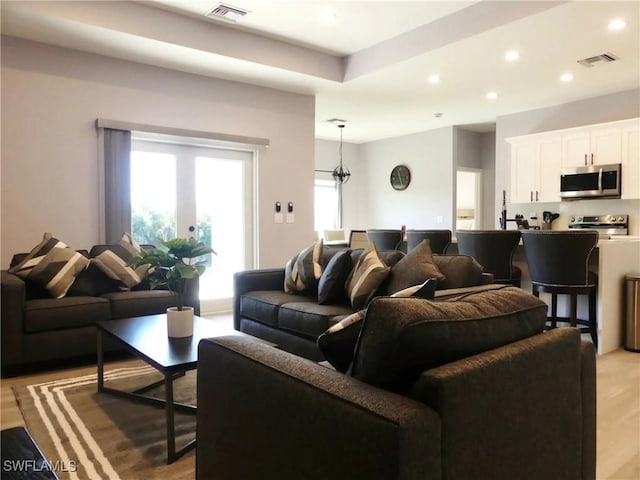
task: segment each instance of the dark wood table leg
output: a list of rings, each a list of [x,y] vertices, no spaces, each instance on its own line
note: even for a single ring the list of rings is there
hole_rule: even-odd
[[[173,387],[173,378],[171,374],[165,373],[165,401],[166,423],[167,447],[167,463],[169,464],[176,460],[175,439],[174,408]]]
[[[104,387],[104,364],[103,349],[102,334],[101,330],[97,327],[97,388],[98,392],[103,391]]]

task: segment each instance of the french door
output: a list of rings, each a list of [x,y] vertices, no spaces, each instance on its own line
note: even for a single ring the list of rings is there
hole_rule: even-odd
[[[137,242],[143,244],[157,244],[157,238],[193,237],[212,247],[218,253],[207,257],[207,270],[200,280],[201,313],[207,313],[231,310],[233,291],[233,274],[238,271],[254,268],[254,217],[253,213],[254,155],[252,151],[223,149],[218,147],[196,146],[154,141],[138,138],[134,135],[132,142],[131,163],[131,185],[132,235]]]

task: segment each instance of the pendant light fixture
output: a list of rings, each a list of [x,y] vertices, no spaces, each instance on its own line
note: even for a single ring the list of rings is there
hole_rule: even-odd
[[[349,179],[351,175],[350,171],[346,168],[343,167],[343,156],[342,152],[343,148],[343,129],[346,124],[342,123],[337,125],[340,130],[339,158],[339,165],[333,170],[332,175],[335,181],[340,185],[346,183]]]

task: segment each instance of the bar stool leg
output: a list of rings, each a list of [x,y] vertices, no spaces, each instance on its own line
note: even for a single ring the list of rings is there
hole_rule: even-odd
[[[576,327],[577,321],[577,295],[571,293],[570,298],[570,324],[572,327]]]
[[[589,324],[591,336],[594,345],[597,349],[598,342],[597,331],[597,327],[596,292],[592,292],[594,293],[589,294]]]
[[[551,328],[557,328],[557,294],[553,293],[551,296]]]

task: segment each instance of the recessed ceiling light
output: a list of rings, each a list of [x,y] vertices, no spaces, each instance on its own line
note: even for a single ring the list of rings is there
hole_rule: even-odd
[[[486,98],[489,100],[493,100],[497,99],[498,94],[494,91],[491,91],[486,94]]]
[[[608,25],[608,29],[614,31],[618,31],[623,29],[626,27],[627,23],[625,20],[621,19],[614,19],[610,21]]]
[[[321,15],[321,18],[324,23],[331,23],[335,22],[337,16],[335,11],[333,10],[328,9],[324,11],[323,11]]]
[[[510,61],[511,62],[515,61],[519,59],[519,52],[515,50],[511,50],[507,52],[506,51],[505,57],[504,57],[506,61]]]
[[[438,74],[433,74],[428,77],[428,82],[432,84],[436,84],[440,82],[441,80]]]
[[[569,73],[565,73],[561,75],[560,79],[561,81],[566,83],[571,82],[574,78],[573,74]]]

